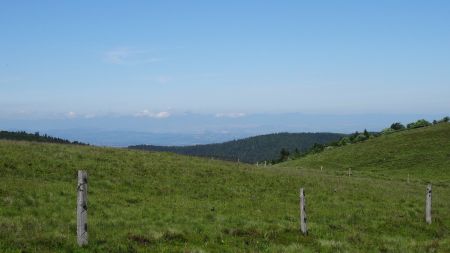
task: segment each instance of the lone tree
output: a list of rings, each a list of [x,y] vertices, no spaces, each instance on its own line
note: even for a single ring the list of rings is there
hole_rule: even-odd
[[[283,148],[282,148],[280,152],[280,159],[278,160],[282,161],[286,161],[288,158],[290,154],[289,151]]]
[[[399,122],[395,122],[397,123],[393,123],[390,127],[391,129],[396,130],[400,130],[405,129],[405,126]]]
[[[370,135],[366,129],[365,128],[363,133],[366,138],[369,138],[370,136]]]

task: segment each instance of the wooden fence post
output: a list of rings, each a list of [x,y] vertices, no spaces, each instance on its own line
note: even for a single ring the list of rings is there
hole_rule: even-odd
[[[349,168],[348,172],[348,176],[351,176],[352,174],[351,168]]]
[[[432,202],[432,188],[431,184],[428,184],[426,192],[426,202],[425,215],[426,223],[431,224],[432,222],[431,214]]]
[[[306,204],[304,190],[303,188],[300,188],[300,229],[302,233],[306,235],[308,233],[307,230],[307,225],[306,208]]]
[[[88,241],[87,220],[87,192],[88,188],[87,175],[87,171],[78,170],[78,182],[77,191],[78,191],[77,198],[77,241],[79,246],[87,245]]]

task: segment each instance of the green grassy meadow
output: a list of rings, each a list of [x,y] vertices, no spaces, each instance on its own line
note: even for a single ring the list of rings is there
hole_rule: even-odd
[[[319,169],[322,165],[326,173],[330,172],[335,175],[346,174],[350,167],[353,175],[360,176],[374,177],[389,180],[407,181],[409,173],[410,180],[419,183],[431,183],[450,187],[450,123],[443,123],[438,125],[410,130],[401,131],[371,139],[366,141],[324,151],[320,153],[309,155],[301,159],[293,160],[280,164],[281,167],[293,167],[307,169]]]
[[[163,153],[120,149],[13,141],[0,141],[0,252],[450,252],[450,128],[448,123],[435,126],[396,133],[273,166],[263,167]],[[89,177],[88,201],[89,245],[80,249],[76,243],[76,196],[77,172],[80,168],[87,170]],[[306,237],[299,233],[299,187],[304,187],[306,192],[309,233]],[[433,223],[429,226],[424,222],[425,188],[428,182],[433,182]],[[352,168],[353,175],[348,177],[346,173],[348,167]],[[406,179],[409,173],[411,179],[409,184]]]

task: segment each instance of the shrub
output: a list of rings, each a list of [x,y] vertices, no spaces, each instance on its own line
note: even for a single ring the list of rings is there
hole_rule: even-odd
[[[350,138],[348,137],[344,137],[340,139],[338,143],[339,146],[343,146],[351,143]]]
[[[357,130],[356,132],[350,135],[349,139],[351,143],[353,143],[355,139],[359,134],[359,133]]]
[[[395,130],[391,128],[387,128],[383,129],[381,133],[384,134],[389,134],[395,132]]]
[[[368,138],[367,136],[363,134],[359,134],[359,135],[355,137],[354,142],[360,142],[368,139]]]
[[[317,143],[314,143],[313,147],[311,148],[311,152],[314,153],[318,153],[324,150],[325,146],[325,145]]]
[[[417,121],[412,123],[409,123],[407,126],[408,129],[418,128],[422,127],[429,126],[432,124],[424,119],[421,119]]]
[[[448,121],[450,121],[450,117],[447,116],[438,121],[438,123],[450,122]]]

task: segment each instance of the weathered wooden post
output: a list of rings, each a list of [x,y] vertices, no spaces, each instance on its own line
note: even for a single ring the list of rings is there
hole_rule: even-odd
[[[267,165],[267,161],[264,161],[264,167],[268,166]]]
[[[87,220],[87,192],[88,188],[87,175],[87,171],[78,170],[78,184],[77,189],[78,193],[77,198],[77,241],[79,246],[87,245],[88,241]]]
[[[349,168],[348,172],[348,176],[351,176],[352,174],[351,168]]]
[[[300,229],[303,234],[307,235],[307,225],[306,208],[305,197],[304,190],[303,188],[300,188]]]
[[[432,188],[431,184],[428,184],[426,192],[426,200],[425,215],[426,223],[431,224],[432,222],[431,214],[432,202]]]
[[[323,166],[321,166],[321,171],[323,171]]]

